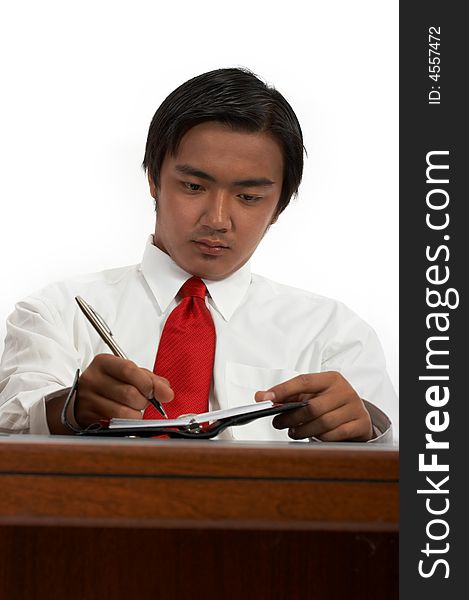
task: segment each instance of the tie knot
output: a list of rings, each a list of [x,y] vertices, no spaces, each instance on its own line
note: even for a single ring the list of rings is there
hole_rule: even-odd
[[[196,277],[192,277],[185,282],[179,291],[181,298],[191,297],[195,296],[200,298],[205,299],[207,289],[204,283],[201,279]]]

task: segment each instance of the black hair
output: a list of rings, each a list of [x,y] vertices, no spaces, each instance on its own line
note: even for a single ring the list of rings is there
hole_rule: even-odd
[[[303,137],[299,122],[289,103],[275,88],[264,83],[250,70],[243,68],[225,68],[214,70],[197,76],[185,82],[168,95],[157,110],[150,124],[143,163],[143,167],[158,187],[161,167],[167,153],[174,155],[184,134],[197,124],[208,121],[216,121],[241,131],[270,133],[281,144],[284,165],[283,184],[276,215],[280,214],[289,203],[292,196],[297,194],[303,171]]]

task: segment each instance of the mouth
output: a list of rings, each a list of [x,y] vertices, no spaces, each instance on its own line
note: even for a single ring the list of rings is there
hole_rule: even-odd
[[[204,254],[218,255],[224,253],[230,249],[227,245],[219,240],[207,239],[198,239],[192,241],[198,249]]]

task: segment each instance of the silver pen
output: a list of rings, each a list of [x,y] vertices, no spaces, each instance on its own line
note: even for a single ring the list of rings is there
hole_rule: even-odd
[[[113,337],[112,332],[104,320],[84,299],[77,295],[75,299],[82,311],[101,338],[111,350],[115,356],[128,360],[128,358]],[[155,397],[148,400],[163,417],[167,418],[167,414],[161,404]]]

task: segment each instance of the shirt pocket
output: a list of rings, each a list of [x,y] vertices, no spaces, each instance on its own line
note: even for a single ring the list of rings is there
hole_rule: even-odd
[[[301,373],[288,369],[275,369],[259,367],[232,362],[227,362],[225,373],[226,402],[230,408],[255,402],[254,397],[256,391],[268,389],[273,386],[299,375]],[[272,417],[264,417],[255,420],[248,424],[232,427],[233,439],[255,441],[291,441],[286,430],[277,430],[272,425]]]

